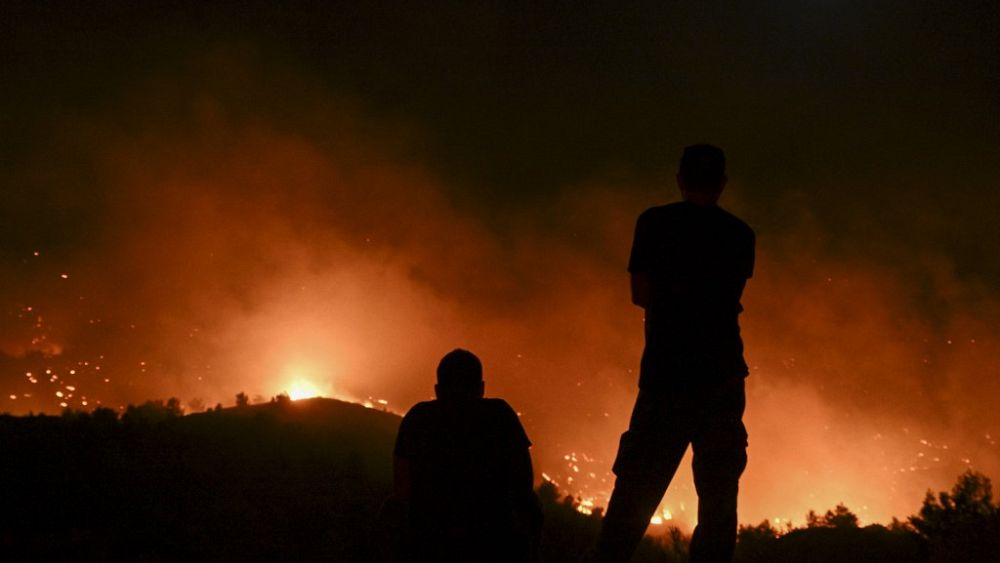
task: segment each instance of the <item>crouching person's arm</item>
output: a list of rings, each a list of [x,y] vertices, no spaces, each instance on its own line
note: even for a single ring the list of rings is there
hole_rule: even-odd
[[[522,536],[527,552],[525,561],[534,562],[540,561],[541,538],[543,519],[541,505],[533,488],[534,482],[532,463],[528,448],[524,448],[516,454],[512,460],[511,474],[513,478],[513,497],[516,523],[518,533]]]
[[[382,563],[400,563],[404,561],[405,550],[408,532],[408,516],[411,486],[410,466],[407,457],[394,456],[393,464],[394,484],[393,494],[384,502],[377,517],[376,528],[376,537],[379,544],[375,547]]]

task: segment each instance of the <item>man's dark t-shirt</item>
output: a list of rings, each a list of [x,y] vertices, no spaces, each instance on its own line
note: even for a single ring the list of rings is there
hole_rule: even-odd
[[[650,302],[646,309],[646,344],[642,359],[639,385],[641,389],[652,390],[666,387],[698,385],[748,374],[737,317],[742,310],[740,300],[746,281],[753,273],[755,236],[753,230],[741,220],[717,206],[703,206],[686,201],[648,209],[638,218],[628,271],[649,275],[652,288]]]
[[[397,436],[394,455],[406,459],[410,468],[410,527],[424,541],[438,541],[489,542],[489,538],[502,538],[511,532],[519,487],[530,487],[517,479],[511,470],[515,456],[524,455],[531,444],[515,412],[506,402],[500,399],[477,399],[468,401],[430,401],[418,403],[404,417]]]

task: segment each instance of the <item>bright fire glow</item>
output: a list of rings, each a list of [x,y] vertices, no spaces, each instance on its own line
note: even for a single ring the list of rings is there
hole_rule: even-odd
[[[321,396],[321,391],[315,384],[310,381],[302,379],[293,381],[288,391],[289,397],[293,400],[297,400]]]
[[[672,513],[667,509],[663,507],[662,511],[653,515],[650,521],[650,524],[655,525],[661,525],[667,521],[673,520]]]
[[[285,381],[279,389],[293,400],[297,400],[323,396],[330,397],[334,396],[331,380],[323,375],[328,373],[327,368],[310,361],[299,360],[287,364],[283,370],[281,381]]]

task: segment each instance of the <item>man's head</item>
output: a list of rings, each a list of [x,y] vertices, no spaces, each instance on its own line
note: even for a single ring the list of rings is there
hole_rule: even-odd
[[[722,150],[712,145],[704,144],[699,144],[686,147],[681,158],[677,175],[677,182],[685,201],[703,204],[714,204],[718,199],[727,181],[725,173],[725,156]]]
[[[438,399],[450,400],[455,399],[473,399],[482,398],[484,394],[484,385],[482,364],[476,355],[464,349],[455,349],[444,356],[437,367],[437,382],[435,386],[435,392]]]

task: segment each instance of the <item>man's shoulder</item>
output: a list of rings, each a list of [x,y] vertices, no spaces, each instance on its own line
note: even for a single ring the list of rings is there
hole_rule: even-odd
[[[403,421],[421,419],[431,415],[438,410],[437,400],[429,400],[416,403],[406,413],[403,418]]]
[[[505,400],[496,398],[483,398],[483,407],[489,412],[488,416],[492,419],[494,424],[499,424],[496,427],[500,432],[504,440],[509,440],[514,447],[530,447],[531,443],[526,434],[522,425],[518,414]]]
[[[473,412],[477,411],[496,416],[511,414],[516,415],[515,411],[505,400],[497,398],[480,398],[459,407],[462,412]],[[428,400],[416,404],[404,415],[404,419],[411,418],[422,418],[434,416],[438,413],[443,411],[448,407],[439,400]],[[453,408],[459,405],[452,405]]]
[[[658,221],[671,216],[684,213],[684,207],[683,202],[674,202],[666,204],[651,207],[642,212],[639,216],[639,221]]]
[[[484,397],[482,400],[483,404],[488,405],[492,408],[502,408],[511,409],[510,405],[504,399],[498,398],[488,397]]]
[[[667,222],[689,218],[695,220],[715,220],[723,222],[735,229],[753,234],[752,228],[744,221],[736,215],[717,205],[707,206],[699,206],[682,201],[648,208],[639,215],[639,223],[654,223]]]
[[[720,207],[716,206],[722,218],[732,226],[731,228],[736,231],[740,231],[741,233],[751,237],[755,236],[753,229],[742,219],[730,212]]]
[[[505,400],[498,398],[483,398],[481,403],[484,410],[497,415],[512,415],[516,416],[516,412],[514,410]]]

